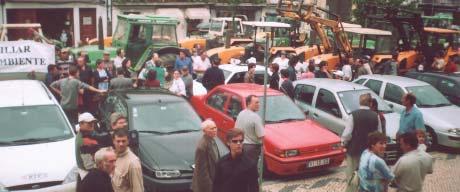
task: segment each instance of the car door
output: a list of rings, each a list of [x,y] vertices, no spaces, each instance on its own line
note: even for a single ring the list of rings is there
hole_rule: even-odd
[[[316,91],[316,87],[312,85],[311,85],[300,84],[296,85],[295,90],[294,101],[306,115],[309,118],[313,118],[312,115],[315,110],[313,106],[313,99]]]
[[[226,137],[225,136],[224,132],[225,133],[224,129],[229,129],[228,125],[224,124],[224,120],[228,120],[225,113],[225,108],[228,101],[228,94],[226,93],[222,90],[218,90],[213,92],[209,95],[208,96],[205,102],[206,113],[203,116],[204,120],[209,118],[213,120],[216,124],[218,128],[218,135],[221,139]]]
[[[402,113],[402,112],[405,108],[402,104],[401,99],[402,101],[402,97],[405,93],[404,88],[403,90],[400,86],[390,83],[386,83],[384,88],[384,92],[380,95],[390,106],[394,111],[398,113]]]
[[[442,79],[437,87],[437,88],[449,101],[458,106],[460,106],[460,86],[453,81],[448,79]]]
[[[330,130],[339,135],[343,132],[342,113],[336,97],[332,92],[325,89],[320,89],[317,94],[316,99],[314,105],[317,110],[313,112],[312,117],[317,121],[326,127]]]

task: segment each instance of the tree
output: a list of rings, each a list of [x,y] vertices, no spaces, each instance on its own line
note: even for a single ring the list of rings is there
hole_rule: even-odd
[[[353,4],[356,5],[356,9],[353,10],[354,21],[364,26],[365,22],[366,15],[365,14],[366,9],[365,5],[368,4],[374,4],[380,6],[384,6],[401,7],[406,8],[411,10],[415,10],[416,6],[416,1],[412,1],[409,3],[407,3],[407,0],[353,0]]]

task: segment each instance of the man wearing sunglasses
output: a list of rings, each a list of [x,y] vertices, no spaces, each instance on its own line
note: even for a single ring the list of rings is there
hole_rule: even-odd
[[[226,137],[227,144],[230,150],[230,153],[222,157],[217,163],[215,177],[213,185],[213,192],[254,192],[259,191],[258,179],[258,175],[257,164],[250,158],[245,154],[243,148],[244,134],[243,130],[234,128],[228,131]]]

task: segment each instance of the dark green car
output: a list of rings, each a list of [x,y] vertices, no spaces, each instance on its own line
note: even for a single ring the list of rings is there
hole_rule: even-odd
[[[147,191],[166,191],[185,190],[190,189],[193,174],[194,166],[195,151],[197,144],[203,133],[200,126],[201,120],[187,100],[182,97],[172,94],[169,91],[161,89],[153,89],[149,90],[130,90],[122,92],[114,92],[110,93],[101,104],[99,110],[102,126],[107,128],[110,123],[109,117],[114,111],[125,115],[128,119],[129,130],[138,133],[138,146],[130,148],[137,154],[141,161],[144,180],[144,186]],[[228,151],[227,147],[216,137],[216,142],[221,156],[225,155]]]

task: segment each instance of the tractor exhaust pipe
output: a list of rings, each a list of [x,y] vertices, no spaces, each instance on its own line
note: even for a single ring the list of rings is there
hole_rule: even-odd
[[[102,17],[99,17],[98,22],[98,46],[99,50],[104,50],[104,43],[103,30],[102,21]]]

